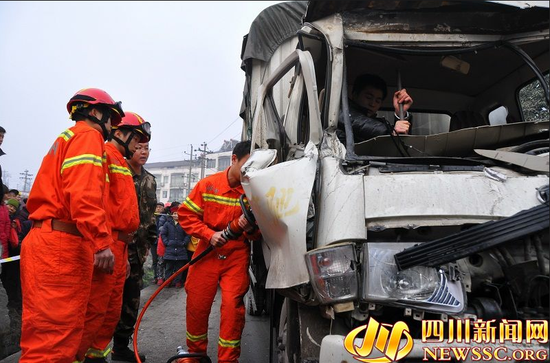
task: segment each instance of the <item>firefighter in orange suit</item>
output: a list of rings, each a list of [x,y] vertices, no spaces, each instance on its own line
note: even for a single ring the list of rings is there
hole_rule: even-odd
[[[239,219],[239,226],[245,231],[252,231],[254,227],[249,224],[243,215],[238,198],[244,193],[240,181],[240,169],[249,157],[250,149],[250,141],[238,143],[233,150],[232,165],[224,171],[212,175],[200,180],[178,210],[179,222],[185,232],[200,239],[195,255],[200,254],[211,244],[216,248],[199,262],[190,267],[185,287],[187,293],[186,310],[187,329],[186,334],[189,352],[198,353],[207,353],[207,344],[208,320],[214,298],[219,284],[222,296],[220,330],[218,344],[218,363],[237,362],[240,355],[241,336],[245,322],[245,309],[243,298],[248,289],[249,283],[248,269],[250,248],[247,240],[257,240],[260,236],[258,231],[251,235],[245,232],[238,240],[225,240],[222,236],[222,232],[232,220]]]
[[[100,89],[91,88],[78,91],[68,102],[67,107],[71,118],[77,123],[60,134],[44,158],[33,185],[27,205],[34,226],[22,244],[21,257],[21,276],[23,299],[23,307],[20,362],[74,362],[84,327],[86,307],[89,299],[94,267],[109,273],[113,272],[114,258],[110,248],[112,240],[104,205],[107,169],[104,140],[108,137],[112,125],[117,125],[124,115],[119,102],[115,102],[110,95]]]
[[[90,362],[107,362],[105,358],[111,350],[110,343],[116,326],[120,318],[124,285],[129,269],[127,244],[132,241],[133,236],[139,225],[139,212],[132,174],[125,159],[131,159],[136,149],[137,143],[150,142],[150,124],[142,119],[138,114],[131,112],[126,112],[118,126],[113,126],[109,140],[106,145],[108,172],[108,186],[109,192],[106,204],[106,209],[113,239],[111,249],[115,256],[114,274],[107,274],[98,269],[94,270],[91,293],[86,314],[86,319],[84,331],[77,357],[78,361]]]

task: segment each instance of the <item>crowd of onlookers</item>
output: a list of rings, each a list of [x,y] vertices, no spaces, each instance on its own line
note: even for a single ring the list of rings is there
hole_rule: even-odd
[[[20,276],[20,264],[18,258],[21,248],[21,243],[32,227],[32,222],[28,219],[29,213],[26,207],[27,198],[22,198],[20,191],[13,189],[9,189],[2,181],[2,172],[0,167],[0,244],[0,279],[8,297],[8,312],[12,328],[20,327],[22,311],[22,298]],[[0,146],[2,145],[6,131],[3,127],[0,126]],[[0,156],[6,154],[0,147]]]
[[[191,260],[197,245],[198,240],[186,234],[178,222],[178,216],[177,212],[180,205],[180,202],[169,202],[165,204],[158,202],[155,213],[158,232],[158,237],[156,245],[152,246],[151,250],[153,263],[152,267],[154,275],[154,283],[160,286],[169,278]],[[183,288],[186,279],[187,272],[186,270],[175,278],[167,287]]]
[[[21,323],[22,305],[22,301],[20,275],[20,267],[19,260],[10,258],[18,257],[21,249],[21,243],[31,228],[31,221],[27,219],[29,214],[26,208],[26,198],[23,199],[19,191],[15,189],[10,190],[7,186],[3,185],[3,198],[0,208],[0,227],[1,257],[2,261],[0,278],[8,298],[8,310],[10,319],[12,326],[16,326]]]

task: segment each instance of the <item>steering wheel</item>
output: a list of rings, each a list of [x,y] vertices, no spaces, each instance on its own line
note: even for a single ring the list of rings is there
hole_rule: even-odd
[[[533,155],[538,155],[550,152],[549,151],[549,139],[542,140],[536,140],[524,143],[514,147],[509,151],[528,154]]]

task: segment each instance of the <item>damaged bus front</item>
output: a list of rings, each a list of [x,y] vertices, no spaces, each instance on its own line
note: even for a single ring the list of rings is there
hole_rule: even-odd
[[[515,3],[444,1],[410,1],[281,3],[265,10],[253,24],[242,48],[243,67],[247,76],[242,112],[244,121],[243,138],[252,140],[252,155],[241,171],[243,186],[265,241],[254,249],[252,268],[255,274],[250,313],[271,312],[273,333],[272,345],[281,362],[338,362],[363,356],[344,347],[344,337],[373,318],[384,324],[407,323],[414,346],[403,360],[423,358],[422,320],[548,320],[549,273],[548,228],[549,93],[548,89],[549,53],[548,8]],[[390,96],[403,85],[414,100],[410,113],[414,115],[410,135],[383,135],[354,144],[348,100],[356,76],[366,73],[375,74],[386,80]],[[394,112],[390,97],[384,100],[378,115],[392,121]],[[339,120],[344,125],[345,141],[336,136]]]

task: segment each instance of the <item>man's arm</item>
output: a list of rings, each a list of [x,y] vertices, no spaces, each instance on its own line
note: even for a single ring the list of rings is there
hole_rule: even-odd
[[[68,148],[60,171],[64,196],[68,204],[71,217],[76,223],[78,229],[82,234],[85,240],[94,244],[94,252],[104,250],[110,246],[112,239],[107,223],[107,216],[104,205],[104,191],[106,187],[106,175],[103,167],[104,159],[104,144],[99,132],[86,132],[75,136]]]
[[[186,233],[191,236],[194,236],[207,241],[211,241],[212,237],[217,233],[203,222],[204,206],[204,201],[202,195],[203,183],[199,182],[191,192],[184,202],[180,206],[178,210],[178,222]]]
[[[391,129],[384,120],[371,118],[357,111],[350,108],[350,118],[355,141],[358,142],[368,140],[377,136],[386,135],[390,133]]]
[[[94,266],[107,273],[112,273],[114,265],[114,256],[109,247],[112,241],[112,237],[107,222],[107,216],[103,199],[106,186],[106,174],[103,167],[105,162],[104,144],[100,134],[95,132],[86,132],[76,136],[69,146],[60,170],[65,200],[68,201],[70,213],[84,239],[94,244]]]
[[[169,241],[169,237],[167,227],[166,225],[165,225],[161,227],[159,231],[159,235],[161,240],[165,247],[167,245]]]

